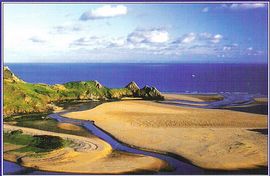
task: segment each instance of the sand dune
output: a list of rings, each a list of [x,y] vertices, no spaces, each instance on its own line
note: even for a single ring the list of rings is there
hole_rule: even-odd
[[[135,101],[126,101],[105,103],[93,109],[85,111],[68,113],[66,117],[78,119],[89,119],[94,120],[96,125],[107,131],[120,140],[128,144],[137,146],[143,148],[167,152],[175,153],[188,159],[196,165],[204,168],[215,169],[228,169],[251,168],[261,165],[267,165],[267,136],[247,129],[262,128],[267,128],[267,116],[226,110],[201,109],[197,108],[178,107],[170,105],[167,105],[146,101],[133,100]]]
[[[113,151],[110,145],[104,141],[96,137],[89,138],[67,134],[57,133],[22,127],[13,126],[5,124],[4,126],[4,130],[7,131],[22,129],[25,134],[36,135],[50,135],[59,136],[66,139],[70,140],[74,143],[70,146],[47,153],[41,157],[33,157],[24,153],[8,152],[8,149],[15,148],[19,147],[11,146],[6,144],[4,147],[6,152],[4,156],[4,159],[15,162],[17,158],[22,156],[22,165],[28,167],[34,167],[38,169],[43,170],[59,172],[77,173],[94,174],[115,174],[131,172],[135,172],[140,170],[153,171],[157,171],[167,167],[167,164],[163,161],[156,158],[141,155],[129,154],[129,153]],[[114,156],[116,152],[117,156]]]

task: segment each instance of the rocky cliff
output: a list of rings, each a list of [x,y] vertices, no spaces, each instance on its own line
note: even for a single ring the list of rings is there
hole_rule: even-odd
[[[164,98],[161,93],[157,90],[158,89],[154,87],[144,86],[141,90],[138,86],[134,81],[130,82],[126,87],[128,89],[132,91],[134,97],[140,97],[144,99],[161,100],[165,99]]]

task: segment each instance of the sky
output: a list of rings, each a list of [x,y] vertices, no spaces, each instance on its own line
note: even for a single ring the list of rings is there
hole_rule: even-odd
[[[4,3],[4,63],[11,63],[134,63],[268,63],[267,51],[268,28],[267,23],[268,3],[235,3],[165,4],[14,4]]]

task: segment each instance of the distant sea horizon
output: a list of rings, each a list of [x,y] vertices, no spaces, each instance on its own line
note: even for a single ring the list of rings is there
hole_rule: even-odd
[[[267,95],[268,93],[268,63],[256,63],[252,64],[246,63],[165,63],[4,63],[4,66],[8,66],[16,75],[25,81],[31,83],[60,84],[73,81],[80,81],[97,80],[103,85],[110,88],[118,88],[126,86],[129,82],[134,81],[141,87],[147,85],[156,87],[162,92],[185,93],[211,93],[234,92],[254,94]]]

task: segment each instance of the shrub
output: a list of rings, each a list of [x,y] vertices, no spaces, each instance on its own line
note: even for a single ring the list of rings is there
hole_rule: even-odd
[[[37,147],[43,149],[51,150],[60,148],[64,146],[64,140],[60,137],[56,136],[44,135],[34,135],[30,145],[34,147]]]
[[[10,132],[11,135],[18,135],[23,133],[23,132],[20,128],[19,130],[15,130]]]

